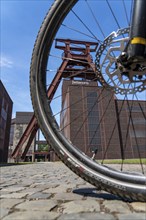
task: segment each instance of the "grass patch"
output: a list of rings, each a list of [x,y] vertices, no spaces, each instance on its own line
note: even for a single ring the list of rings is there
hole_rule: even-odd
[[[12,166],[21,165],[34,164],[34,162],[20,162],[16,163],[18,162],[14,162],[12,163],[0,163],[0,167],[5,166]]]
[[[104,160],[104,164],[121,164],[122,162],[122,160],[120,159],[110,159],[108,160]],[[140,164],[140,160],[136,158],[132,159],[126,159],[124,160],[124,164]],[[143,158],[141,159],[142,163],[146,165],[146,158]],[[99,162],[101,162],[100,160]]]

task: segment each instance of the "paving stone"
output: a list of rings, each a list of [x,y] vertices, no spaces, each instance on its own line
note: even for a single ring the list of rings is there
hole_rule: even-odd
[[[0,202],[0,206],[1,208],[10,209],[16,205],[21,203],[25,201],[24,199],[1,199]]]
[[[136,211],[142,211],[146,213],[146,203],[138,202],[132,202],[134,203],[130,203],[130,207],[131,205],[135,212]]]
[[[25,189],[25,187],[21,187],[16,185],[8,187],[2,189],[1,192],[5,191],[10,192],[15,192],[20,191]]]
[[[21,185],[22,182],[22,185],[26,186],[30,186],[35,183],[33,182],[35,181],[33,181],[29,179],[27,179],[27,180],[22,178],[20,179],[22,180],[17,183]],[[26,175],[27,177],[27,174]],[[28,175],[28,177],[29,177],[29,176]]]
[[[16,206],[17,209],[24,210],[38,210],[45,211],[49,211],[57,206],[57,202],[53,200],[35,200],[31,201],[27,201],[21,204]]]
[[[42,211],[44,212],[38,211],[24,211],[22,212],[15,212],[3,218],[3,220],[56,220],[57,216],[58,218],[60,214],[55,212],[50,212]]]
[[[63,185],[60,185],[56,187],[50,188],[43,191],[45,193],[60,193],[60,192],[62,193],[65,192],[63,193],[67,192],[68,189],[73,187],[74,186],[67,184],[69,185],[65,184],[61,184]]]
[[[129,213],[131,212],[127,204],[124,202],[116,200],[105,200],[107,201],[103,201],[103,205],[105,209],[112,213],[114,212],[117,213]]]
[[[100,212],[100,207],[99,203],[92,200],[91,201],[81,200],[76,200],[78,201],[74,201],[68,202],[66,203],[61,205],[58,209],[58,211],[62,211],[63,210],[64,215],[65,213],[69,214],[74,213],[89,212]]]
[[[80,182],[77,181],[77,188],[83,189],[86,188],[93,188],[93,185],[90,184],[84,181],[80,183]]]
[[[10,194],[10,192],[6,191],[2,191],[4,192],[0,191],[0,199],[2,195]]]
[[[12,182],[1,184],[2,189],[3,188],[15,185],[16,184],[16,180],[15,182]],[[6,178],[9,179],[11,178]],[[1,175],[2,175],[2,174],[1,173]]]
[[[64,201],[79,200],[83,198],[83,196],[72,193],[58,193],[54,195],[53,199],[56,200],[60,200],[64,202]]]
[[[21,191],[21,193],[26,193],[28,195],[32,195],[33,194],[41,191],[40,188],[33,188],[27,187],[26,189]]]
[[[9,209],[1,208],[0,206],[0,218],[1,220],[4,216],[8,215],[9,211]]]
[[[44,182],[40,183],[34,183],[30,185],[30,188],[44,188],[42,189],[46,188],[44,189],[50,188],[54,188],[58,186],[60,184],[56,183],[58,184],[51,183],[50,184],[49,179],[47,184],[44,184]]]
[[[134,213],[130,214],[117,214],[118,220],[146,220],[146,214],[144,213]]]
[[[76,214],[64,214],[60,216],[57,220],[116,220],[116,219],[113,215],[109,214],[92,213],[78,213]],[[126,218],[125,220],[127,220]]]
[[[27,199],[46,199],[50,197],[51,196],[51,192],[49,195],[49,193],[45,193],[40,192],[32,194],[28,196],[27,195]]]
[[[0,198],[14,198],[18,199],[23,198],[28,194],[26,193],[8,193],[10,194],[6,194],[0,195]]]

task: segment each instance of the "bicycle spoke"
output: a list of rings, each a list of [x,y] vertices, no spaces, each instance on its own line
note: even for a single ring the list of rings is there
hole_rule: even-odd
[[[103,31],[101,26],[98,21],[90,5],[87,0],[86,1],[87,5],[95,21],[97,25],[97,26],[102,34],[103,37],[105,38],[106,37]]]
[[[97,40],[94,36],[91,36],[86,33],[82,32],[78,30],[68,26],[64,24],[62,24],[63,27],[67,27],[66,28],[71,30],[75,32],[88,37],[92,39]]]
[[[122,0],[125,13],[127,21],[128,26],[130,26],[130,22],[128,16],[127,10],[126,7],[125,2],[126,1]]]
[[[74,11],[75,10],[71,10],[72,12],[83,25],[94,38],[95,40],[96,38],[97,42],[101,42],[100,41],[94,34],[90,29],[88,26],[87,28],[87,26],[82,20]]]
[[[116,23],[119,29],[121,29],[120,25],[118,21],[112,8],[108,0],[106,0],[106,1],[111,12]]]
[[[106,157],[106,155],[110,146],[110,143],[112,139],[113,135],[115,131],[115,129],[117,125],[117,118],[116,121],[114,124],[110,137],[107,145],[103,156],[101,164],[102,162],[102,165]],[[123,102],[121,103],[124,103],[124,99]],[[122,109],[121,107],[120,111]],[[123,105],[122,104],[122,106],[123,106]]]

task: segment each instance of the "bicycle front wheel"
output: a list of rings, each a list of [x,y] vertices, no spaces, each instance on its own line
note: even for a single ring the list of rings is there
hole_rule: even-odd
[[[145,97],[145,76],[135,82],[131,82],[125,74],[121,74],[121,71],[117,65],[117,57],[121,54],[128,40],[129,34],[129,26],[132,8],[132,1],[98,1],[56,0],[50,9],[44,20],[37,37],[32,56],[30,75],[30,86],[32,101],[36,117],[40,127],[48,143],[54,150],[60,159],[75,173],[90,183],[104,190],[124,198],[142,201],[146,201],[146,185],[145,166],[143,162],[146,155],[145,147],[146,139],[145,135],[146,127],[146,113],[144,97]],[[139,164],[138,168],[131,170],[129,165],[128,173],[124,169],[125,158],[138,158]],[[118,159],[121,161],[120,170],[111,168],[112,166],[103,164],[108,159]],[[88,56],[89,48],[92,55]],[[104,20],[103,17],[103,11],[105,11]]]

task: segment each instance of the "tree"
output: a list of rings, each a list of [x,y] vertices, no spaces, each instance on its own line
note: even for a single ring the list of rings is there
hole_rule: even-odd
[[[49,151],[49,146],[46,144],[38,144],[38,151],[41,152],[45,151]]]

